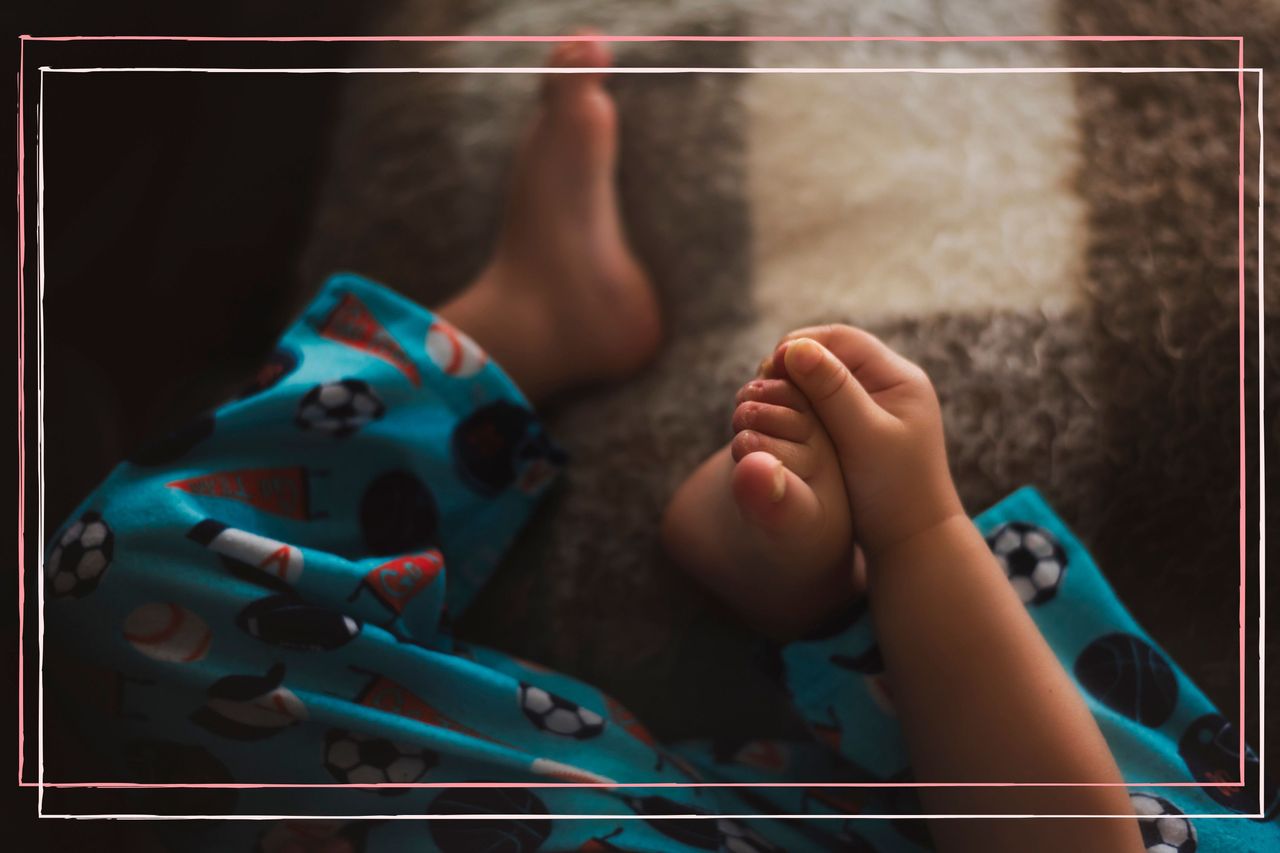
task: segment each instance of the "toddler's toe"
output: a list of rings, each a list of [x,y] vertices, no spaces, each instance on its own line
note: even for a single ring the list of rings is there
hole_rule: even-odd
[[[782,534],[813,529],[812,525],[821,518],[822,508],[813,489],[776,457],[767,452],[760,451],[747,454],[735,464],[731,482],[734,499],[745,520],[771,534]]]

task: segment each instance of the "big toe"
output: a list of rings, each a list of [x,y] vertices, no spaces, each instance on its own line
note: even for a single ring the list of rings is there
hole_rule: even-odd
[[[774,537],[815,530],[815,524],[821,522],[822,508],[819,500],[811,486],[767,452],[757,451],[744,456],[734,467],[732,478],[732,490],[735,501],[744,518]]]

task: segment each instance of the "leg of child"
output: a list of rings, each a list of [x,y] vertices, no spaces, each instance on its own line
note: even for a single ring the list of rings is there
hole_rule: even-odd
[[[466,332],[494,358],[535,404],[572,386],[625,377],[645,364],[655,352],[660,336],[660,314],[652,286],[628,245],[620,216],[615,181],[617,126],[615,104],[604,86],[604,70],[611,58],[603,45],[593,42],[569,42],[552,51],[550,65],[566,68],[602,68],[602,73],[553,73],[545,78],[541,108],[517,157],[502,232],[492,259],[473,284],[436,312]]]
[[[740,389],[733,418],[734,439],[695,470],[678,489],[664,513],[662,529],[664,545],[673,559],[737,610],[758,629],[779,639],[794,639],[849,601],[856,585],[849,569],[852,544],[850,514],[843,481],[830,440],[805,398],[790,382],[780,379],[756,379]]]

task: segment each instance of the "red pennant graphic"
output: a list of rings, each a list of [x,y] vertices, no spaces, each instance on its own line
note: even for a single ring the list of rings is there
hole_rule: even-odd
[[[410,600],[434,581],[445,564],[439,549],[432,549],[421,554],[398,557],[377,566],[365,576],[364,581],[382,603],[398,615]]]
[[[604,699],[608,715],[618,726],[644,744],[650,746],[656,745],[656,739],[623,704],[606,695]]]
[[[249,469],[214,473],[168,483],[168,487],[179,489],[199,496],[237,500],[251,505],[266,512],[301,520],[308,519],[307,475],[305,469],[300,467]]]
[[[396,367],[416,386],[420,384],[420,375],[416,367],[396,341],[383,327],[369,310],[355,295],[347,293],[317,329],[320,335],[345,345],[361,350],[384,360]]]

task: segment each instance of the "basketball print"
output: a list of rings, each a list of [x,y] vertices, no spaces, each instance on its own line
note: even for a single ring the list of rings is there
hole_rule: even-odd
[[[433,363],[446,375],[461,378],[473,376],[481,370],[487,362],[487,357],[483,350],[468,336],[446,321],[437,318],[428,329],[425,342],[426,352]]]
[[[527,493],[535,492],[549,481],[555,470],[565,462],[565,455],[547,437],[536,417],[529,409],[503,400],[479,408],[459,423],[455,429],[451,441],[453,458],[461,479],[478,492],[485,495],[495,495],[514,484]]]
[[[436,501],[427,486],[407,470],[391,470],[380,475],[368,485],[361,500],[359,514],[360,526],[365,542],[373,555],[390,555],[427,550],[434,545],[437,532],[438,514]]]
[[[1104,636],[1091,643],[1079,656],[1075,665],[1075,676],[1083,688],[1098,701],[1128,718],[1153,728],[1162,725],[1172,714],[1178,700],[1178,688],[1175,674],[1164,656],[1140,638],[1131,634],[1117,633]]]
[[[1220,714],[1210,713],[1195,719],[1187,728],[1178,743],[1178,751],[1193,778],[1200,783],[1203,791],[1223,806],[1238,812],[1255,812],[1259,806],[1258,786],[1260,769],[1258,756],[1246,744],[1243,765],[1246,776],[1241,780],[1240,736],[1237,727]],[[1277,787],[1264,779],[1263,811],[1269,813],[1275,804]]]
[[[212,635],[206,622],[193,612],[176,604],[154,602],[141,605],[127,616],[124,623],[123,636],[137,651],[154,660],[172,663],[193,663],[205,657],[211,645]]]

